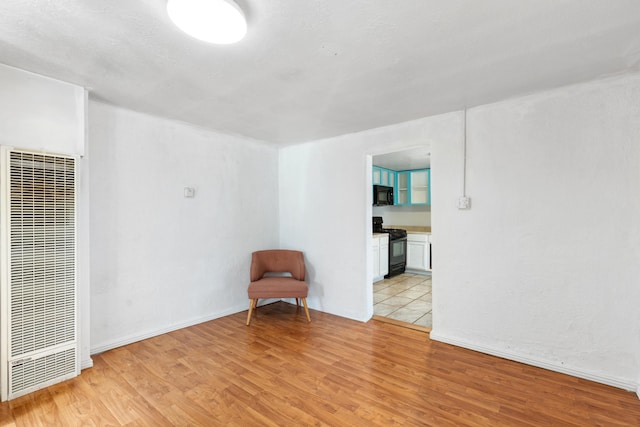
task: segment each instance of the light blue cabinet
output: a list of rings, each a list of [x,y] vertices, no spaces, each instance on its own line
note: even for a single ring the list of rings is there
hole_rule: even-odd
[[[422,206],[431,204],[430,177],[430,169],[418,169],[420,170],[402,171],[396,172],[396,180],[397,184],[395,188],[395,204],[402,206]]]
[[[396,171],[376,166],[372,166],[372,179],[373,185],[382,185],[394,187],[394,204],[401,206],[422,206],[431,204],[431,188],[430,169],[423,169],[404,171]]]
[[[403,206],[410,204],[409,189],[409,183],[410,179],[409,172],[397,172],[397,185],[394,190],[395,196],[395,204]]]
[[[373,185],[382,185],[386,186],[395,187],[396,176],[396,172],[392,170],[375,166],[373,166],[372,171],[372,177]]]

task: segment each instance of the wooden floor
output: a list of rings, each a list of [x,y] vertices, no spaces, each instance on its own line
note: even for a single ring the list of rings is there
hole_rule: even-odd
[[[246,311],[93,356],[94,367],[83,371],[79,377],[0,405],[0,426],[109,425],[146,426],[182,425],[197,426],[294,426],[317,425],[344,426],[558,426],[569,425],[640,426],[640,402],[635,394],[618,389],[431,341],[427,333],[373,320],[361,323],[311,310],[312,323],[307,323],[304,312],[284,302],[258,308],[250,327],[245,326]]]

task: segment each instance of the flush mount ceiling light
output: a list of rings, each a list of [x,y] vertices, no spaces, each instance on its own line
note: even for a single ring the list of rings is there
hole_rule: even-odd
[[[238,5],[233,0],[167,0],[167,13],[176,26],[186,33],[193,37],[206,42],[220,44],[227,44],[234,43],[242,39],[246,33],[247,26],[244,14]]]

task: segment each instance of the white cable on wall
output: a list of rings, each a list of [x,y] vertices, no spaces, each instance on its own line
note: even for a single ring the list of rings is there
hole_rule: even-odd
[[[467,166],[467,108],[465,107],[463,111],[463,160],[462,183],[462,195],[458,201],[458,209],[470,209],[470,198],[466,194],[466,182],[467,176],[466,172]]]
[[[465,197],[466,195],[466,168],[467,146],[467,109],[465,108],[463,112],[463,173],[462,192],[462,196]]]

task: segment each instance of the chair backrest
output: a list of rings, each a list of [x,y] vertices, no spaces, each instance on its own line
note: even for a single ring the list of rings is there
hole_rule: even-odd
[[[262,278],[265,273],[271,272],[275,273],[288,272],[297,280],[303,281],[305,277],[305,266],[302,252],[291,250],[265,250],[253,252],[251,266],[250,275],[252,283]]]

